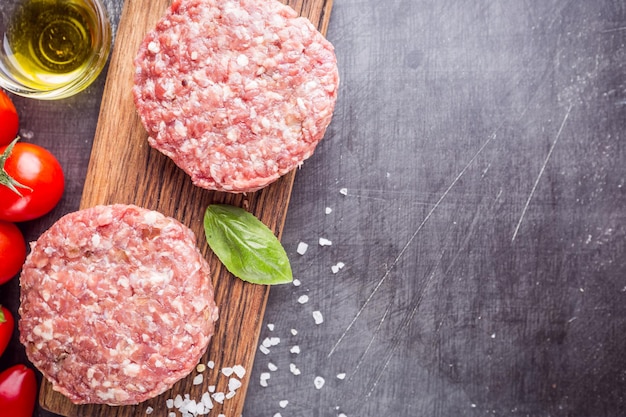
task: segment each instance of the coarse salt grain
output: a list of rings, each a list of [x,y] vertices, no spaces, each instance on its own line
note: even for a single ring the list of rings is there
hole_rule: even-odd
[[[193,379],[193,385],[198,385],[202,384],[203,380],[204,379],[203,374],[197,374]]]
[[[228,377],[232,375],[234,371],[233,370],[231,367],[225,367],[221,369],[224,376]]]
[[[300,375],[301,373],[301,372],[297,367],[295,364],[292,363],[289,365],[290,371],[293,375]]]
[[[342,188],[339,190],[340,194],[344,195],[344,196],[348,194],[348,189],[346,188]]]
[[[267,327],[269,331],[274,331],[275,327],[275,325],[271,323],[269,323],[268,322]]]
[[[327,215],[332,213],[332,208],[328,207],[326,207],[325,210],[325,214],[327,214]]]
[[[216,386],[214,385],[210,385],[208,388],[208,392],[212,393],[215,392]]]
[[[280,338],[278,337],[271,337],[270,340],[270,346],[275,346],[279,344],[280,344]]]
[[[347,417],[346,414],[342,413],[341,413],[337,416],[340,417]]]
[[[145,411],[146,415],[147,413],[148,415],[153,413],[154,409],[153,407],[148,406]]]
[[[211,360],[207,362],[207,366],[209,369],[213,369],[215,365],[214,361]]]
[[[321,312],[316,310],[312,313],[315,323],[319,325],[320,324],[324,322],[323,316]]]
[[[281,417],[283,416],[279,413],[275,413],[273,417]]]
[[[166,400],[166,404],[167,408],[171,409],[172,407],[173,409],[174,404],[174,400],[170,398]]]
[[[266,346],[262,345],[260,345],[259,350],[266,355],[270,353],[270,351]]]
[[[322,376],[316,376],[314,380],[314,385],[316,389],[320,389],[324,386],[325,382],[324,378],[320,377]]]
[[[290,352],[294,354],[299,354],[300,352],[300,347],[297,345],[295,345],[291,347]]]
[[[268,364],[268,369],[271,371],[277,371],[278,369],[278,368],[274,363],[270,362]]]
[[[293,279],[293,282],[292,282],[294,286],[299,287],[301,285],[301,281],[298,279]]]
[[[347,373],[340,373],[336,375],[337,379],[343,380],[344,378],[345,380],[346,374]]]
[[[332,241],[323,237],[320,237],[319,240],[319,245],[322,246],[330,246],[332,245]]]
[[[305,294],[306,295],[302,295],[297,299],[298,303],[303,304],[307,303],[309,300],[309,296]]]
[[[229,391],[227,394],[226,392],[225,399],[230,399],[232,398],[236,395],[236,391]]]
[[[168,415],[168,417],[176,417],[176,413],[174,412],[169,412]]]
[[[304,242],[299,242],[296,251],[298,254],[303,255],[305,254],[308,248],[308,244]]]
[[[213,394],[212,393],[212,398],[217,402],[221,404],[222,404],[225,398],[225,394],[222,392],[217,392]]]
[[[245,368],[241,365],[235,365],[233,368],[233,370],[235,374],[237,377],[242,378],[245,376],[246,372]]]
[[[339,272],[339,271],[345,267],[345,263],[341,262],[338,262],[338,263],[332,266],[331,267],[332,272],[335,274]]]
[[[293,336],[294,334],[294,336],[298,334],[298,331],[295,329],[291,329],[290,331]]]
[[[282,408],[286,408],[289,402],[288,400],[282,400],[280,401],[279,402],[279,406]]]
[[[229,391],[235,391],[241,387],[242,385],[241,381],[235,378],[230,378],[228,383],[228,387]]]

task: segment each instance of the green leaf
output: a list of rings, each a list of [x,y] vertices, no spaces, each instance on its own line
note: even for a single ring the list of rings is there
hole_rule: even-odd
[[[211,249],[230,272],[237,277],[247,282],[266,285],[288,283],[293,281],[292,272],[288,257],[282,245],[273,232],[252,214],[240,208],[230,205],[214,204],[208,206],[204,218],[204,226],[206,239]]]

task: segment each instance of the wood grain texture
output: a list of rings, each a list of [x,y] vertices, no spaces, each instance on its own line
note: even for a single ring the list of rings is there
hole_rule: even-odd
[[[170,390],[158,397],[137,406],[114,407],[98,405],[75,405],[63,396],[53,391],[50,383],[44,382],[40,391],[40,404],[43,409],[68,417],[120,417],[145,416],[148,405],[154,409],[152,416],[167,416],[168,410],[164,402],[178,394],[190,394],[191,398],[199,399],[210,385],[216,385],[216,391],[227,392],[228,378],[220,377],[220,369],[241,364],[247,371],[237,395],[221,404],[216,402],[212,414],[241,415],[268,295],[270,287],[247,284],[231,276],[210,251],[204,239],[203,224],[204,209],[211,203],[227,203],[243,207],[253,213],[280,237],[284,223],[295,175],[295,170],[260,192],[243,195],[212,192],[193,186],[187,175],[175,166],[171,160],[148,146],[147,136],[134,107],[131,91],[134,70],[133,59],[144,36],[155,24],[170,4],[170,0],[126,0],[110,63],[89,165],[80,206],[86,208],[99,204],[130,203],[156,210],[177,219],[191,228],[196,234],[198,245],[208,259],[211,266],[216,302],[221,309],[214,336],[201,362],[215,361],[215,369],[204,372],[204,384],[193,386],[192,380],[195,373],[180,381]],[[325,34],[332,6],[332,0],[295,0],[286,2],[302,15],[307,17]]]

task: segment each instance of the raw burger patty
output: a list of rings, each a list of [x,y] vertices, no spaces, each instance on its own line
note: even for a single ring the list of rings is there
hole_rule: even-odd
[[[193,232],[182,224],[157,212],[129,205],[95,206],[66,215],[57,222],[32,245],[21,275],[20,340],[25,345],[28,357],[52,384],[54,389],[65,395],[74,403],[101,403],[113,405],[136,404],[164,392],[193,369],[205,351],[213,330],[218,311],[214,302],[208,264],[197,249]]]
[[[331,120],[338,88],[338,71],[333,47],[306,18],[298,17],[293,9],[275,0],[178,0],[145,38],[135,59],[136,71],[133,91],[136,107],[149,136],[149,144],[166,155],[191,176],[193,183],[203,188],[234,192],[255,191],[267,185],[298,166],[313,153]]]

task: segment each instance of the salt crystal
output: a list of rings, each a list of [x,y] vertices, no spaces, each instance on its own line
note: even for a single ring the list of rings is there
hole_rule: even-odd
[[[266,355],[270,353],[270,350],[266,347],[263,345],[262,344],[259,348],[259,349],[262,353],[266,354]]]
[[[208,361],[207,366],[209,369],[213,369],[215,365],[214,361],[210,360],[212,361]]]
[[[279,406],[282,408],[286,408],[289,402],[287,401],[289,400],[283,400],[279,401]]]
[[[215,392],[216,386],[214,385],[210,385],[208,388],[208,392],[212,393]]]
[[[305,254],[308,248],[308,244],[304,242],[299,242],[296,251],[298,254],[303,255]]]
[[[233,368],[229,367],[225,367],[221,369],[224,376],[228,377],[232,375],[234,371],[233,372]]]
[[[280,338],[278,337],[271,337],[270,340],[270,346],[276,346],[276,345],[280,344]]]
[[[278,368],[274,363],[270,362],[268,364],[268,369],[273,372],[277,370],[278,370]]]
[[[294,334],[294,336],[298,334],[298,331],[295,329],[291,329],[290,331],[293,336]]]
[[[301,371],[297,368],[295,364],[292,363],[289,365],[290,371],[293,375],[300,375],[301,373]]]
[[[341,413],[337,416],[340,417],[347,417],[346,414],[342,413]]]
[[[298,345],[295,345],[291,347],[290,352],[294,354],[298,354],[300,353],[300,349]]]
[[[233,398],[236,394],[236,391],[230,391],[225,395],[225,399],[229,399]]]
[[[183,399],[181,395],[179,394],[175,396],[174,403],[173,402],[174,407],[179,408],[181,407],[183,403]]]
[[[294,286],[299,287],[301,285],[301,281],[298,279],[293,279],[293,282],[292,282]]]
[[[174,404],[174,400],[170,398],[166,400],[166,404],[167,408],[171,409],[172,407],[173,409]]]
[[[233,370],[236,376],[240,378],[243,378],[246,373],[246,372],[245,368],[241,365],[235,365],[233,368]]]
[[[186,404],[185,408],[185,412],[186,411],[189,413],[195,413],[196,407],[196,402],[195,400],[191,400]]]
[[[313,313],[312,313],[315,323],[319,325],[319,324],[323,323],[323,316],[321,312],[319,311],[313,311]]]
[[[269,337],[266,337],[262,342],[262,346],[264,346],[268,348],[272,346],[272,345],[271,341]]]
[[[275,413],[273,417],[282,417],[280,413],[276,413],[276,415]]]
[[[309,300],[309,296],[305,294],[306,295],[302,295],[297,299],[298,303],[303,304],[307,303]]]
[[[328,246],[332,245],[332,241],[329,240],[323,237],[320,237],[319,240],[319,245],[322,246]]]
[[[343,195],[344,195],[344,196],[348,194],[348,192],[347,188],[341,188],[339,192]]]
[[[260,385],[263,387],[268,387],[268,383],[267,380],[263,379],[260,380]]]
[[[152,414],[154,410],[154,408],[149,406],[148,406],[145,411],[146,414]]]
[[[335,274],[339,272],[345,265],[346,264],[342,262],[338,262],[338,263],[332,266],[331,267],[332,272]]]
[[[317,376],[314,380],[314,385],[316,389],[321,389],[324,385],[325,381],[323,377]]]
[[[268,322],[267,327],[269,330],[270,331],[274,331],[275,327],[275,325],[271,323],[269,323]]]
[[[217,402],[221,404],[222,404],[225,398],[225,394],[222,392],[217,392],[213,394],[212,393],[212,398]]]
[[[205,408],[210,410],[211,409],[213,408],[213,404],[211,400],[211,397],[208,391],[202,394],[201,401],[203,405],[204,403]]]
[[[346,374],[347,373],[340,373],[336,375],[337,379],[343,380],[344,378],[345,380]]]
[[[203,374],[197,374],[193,379],[193,385],[198,385],[202,384],[203,380]]]
[[[262,380],[266,380],[270,379],[271,376],[270,373],[266,372],[262,372],[260,375],[260,379]]]
[[[219,414],[218,417],[226,417],[225,414]]]
[[[229,391],[235,391],[241,387],[242,385],[241,381],[235,378],[230,378],[228,383],[228,387]]]
[[[331,213],[332,213],[332,208],[328,207],[327,206],[325,210],[325,214],[327,214],[327,215]]]
[[[169,414],[168,412],[168,417],[176,417],[176,413],[174,412],[170,412]]]

